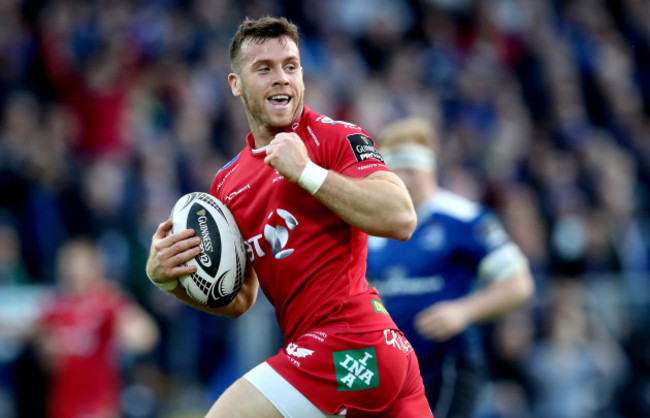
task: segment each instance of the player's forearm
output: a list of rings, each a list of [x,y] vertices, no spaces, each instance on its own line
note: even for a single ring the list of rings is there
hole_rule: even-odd
[[[121,310],[118,314],[117,321],[117,330],[120,346],[131,352],[138,353],[145,353],[151,350],[158,343],[160,336],[159,330],[153,318],[145,311],[137,305],[129,305]]]
[[[259,286],[256,274],[247,269],[247,274],[241,289],[230,303],[222,307],[214,308],[199,303],[190,297],[182,286],[177,286],[174,290],[166,292],[186,304],[192,307],[213,315],[224,316],[232,318],[237,318],[241,316],[253,306],[256,300]]]
[[[477,292],[471,294],[459,301],[462,305],[468,319],[468,323],[479,323],[493,319],[514,309],[520,306],[529,300],[533,293],[534,284],[530,273],[528,269],[518,271],[508,278],[491,284]]]
[[[412,234],[417,222],[415,211],[411,200],[406,189],[400,179],[392,173],[384,171],[376,172],[363,179],[355,179],[343,176],[330,170],[325,180],[315,195],[321,202],[345,221],[351,225],[369,234],[401,240],[407,240]]]

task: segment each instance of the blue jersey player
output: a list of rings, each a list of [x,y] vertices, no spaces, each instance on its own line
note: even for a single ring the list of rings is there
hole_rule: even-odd
[[[418,357],[428,399],[436,418],[471,416],[479,393],[482,354],[478,331],[471,325],[491,319],[514,309],[530,299],[533,291],[533,283],[526,258],[508,236],[494,216],[479,205],[439,187],[436,179],[435,160],[436,135],[432,125],[426,120],[411,118],[392,123],[378,138],[382,154],[387,164],[406,184],[417,210],[418,224],[410,240],[405,242],[375,237],[369,237],[368,276],[372,285],[377,287],[387,309],[413,346]]]

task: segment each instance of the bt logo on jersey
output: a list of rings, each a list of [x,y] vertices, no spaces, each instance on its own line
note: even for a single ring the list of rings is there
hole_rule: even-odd
[[[289,212],[283,209],[272,210],[267,217],[268,222],[264,226],[264,232],[248,239],[244,242],[251,261],[258,257],[262,257],[267,254],[263,249],[261,243],[261,239],[263,236],[265,240],[271,247],[271,251],[274,257],[279,260],[287,257],[294,252],[294,248],[285,248],[289,239],[289,232],[296,229],[298,225],[297,219]],[[281,220],[272,219],[277,217],[281,218]]]

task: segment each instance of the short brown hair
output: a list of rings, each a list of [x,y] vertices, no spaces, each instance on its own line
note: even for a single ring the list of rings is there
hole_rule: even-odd
[[[231,68],[233,72],[239,71],[239,54],[242,46],[247,39],[251,39],[255,42],[261,43],[270,38],[278,38],[283,36],[287,36],[298,45],[299,37],[298,27],[283,17],[279,18],[266,16],[255,20],[247,18],[240,24],[230,44],[230,58]]]
[[[438,142],[438,138],[432,123],[427,119],[415,117],[411,117],[394,122],[385,127],[378,137],[378,145],[383,148],[388,149],[396,148],[400,145],[407,143],[412,143],[422,145],[430,148],[437,153]]]

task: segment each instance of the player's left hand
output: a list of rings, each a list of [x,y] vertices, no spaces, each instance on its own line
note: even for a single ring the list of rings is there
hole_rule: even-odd
[[[152,238],[149,256],[146,265],[146,272],[149,278],[155,283],[167,283],[182,275],[194,273],[196,270],[196,266],[186,265],[189,260],[197,256],[201,251],[199,245],[201,241],[200,237],[196,236],[194,230],[190,229],[179,231],[175,233],[169,233],[172,227],[172,220],[169,219],[159,225]]]
[[[441,342],[449,339],[465,330],[468,325],[468,321],[466,317],[465,312],[460,303],[452,301],[439,302],[421,311],[415,316],[414,323],[416,331],[426,338]]]
[[[297,183],[300,176],[309,159],[306,147],[303,142],[297,134],[292,132],[283,132],[276,135],[267,148],[266,151],[265,163],[279,172],[284,178],[293,183]]]

